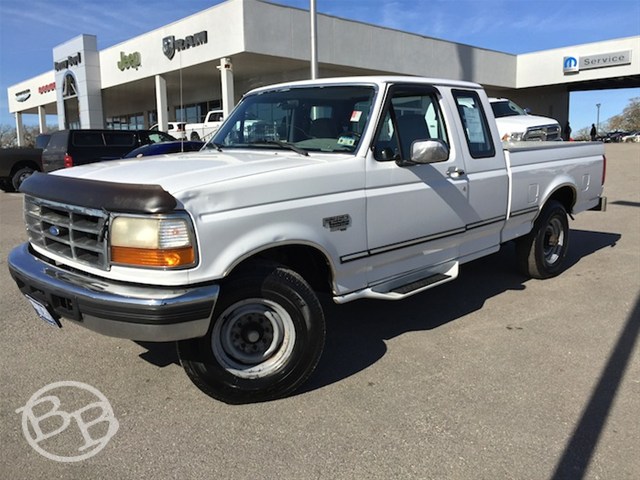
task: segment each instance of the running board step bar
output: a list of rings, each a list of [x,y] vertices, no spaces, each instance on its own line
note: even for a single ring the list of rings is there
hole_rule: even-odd
[[[451,277],[445,274],[440,274],[438,273],[417,281],[395,288],[390,292],[401,294],[408,294],[420,289],[433,285],[437,283],[443,283],[443,282],[451,279]]]
[[[362,298],[390,300],[399,300],[411,296],[447,282],[454,280],[458,276],[459,266],[459,262],[450,262],[438,266],[423,270],[418,271],[399,277],[360,291],[351,293],[343,296],[334,297],[334,301],[339,304]]]

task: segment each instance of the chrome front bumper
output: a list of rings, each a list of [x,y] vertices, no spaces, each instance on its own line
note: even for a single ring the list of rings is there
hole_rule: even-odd
[[[212,313],[219,294],[220,286],[216,284],[182,287],[147,286],[107,280],[68,270],[51,264],[37,257],[31,250],[27,242],[11,250],[8,259],[10,274],[23,293],[43,304],[54,317],[63,317],[89,329],[105,335],[136,340],[161,342],[179,340],[204,336],[208,330]]]

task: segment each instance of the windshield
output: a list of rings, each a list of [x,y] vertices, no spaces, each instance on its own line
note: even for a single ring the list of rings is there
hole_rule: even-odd
[[[513,102],[508,100],[503,101],[491,102],[491,106],[495,117],[497,118],[510,116],[523,115],[528,115],[523,109]]]
[[[258,93],[245,97],[227,120],[205,147],[217,149],[238,148],[290,149],[303,154],[314,151],[329,152],[352,152],[356,150],[369,118],[375,91],[374,86],[319,86],[291,87]]]

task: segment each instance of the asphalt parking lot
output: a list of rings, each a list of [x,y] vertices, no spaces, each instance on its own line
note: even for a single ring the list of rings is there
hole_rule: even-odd
[[[640,328],[640,144],[615,144],[606,146],[608,212],[584,212],[573,220],[568,269],[560,277],[543,281],[529,280],[516,273],[513,248],[506,246],[500,253],[464,266],[459,280],[400,302],[362,301],[340,306],[325,302],[328,327],[327,346],[316,372],[302,390],[290,398],[262,404],[230,406],[214,401],[192,385],[178,364],[172,345],[141,343],[101,336],[71,324],[57,331],[41,322],[10,279],[5,262],[10,249],[25,239],[21,216],[22,194],[0,193],[0,303],[3,313],[0,329],[0,479],[58,478],[63,479],[134,478],[237,479],[640,479],[640,365],[637,339]],[[82,382],[98,389],[108,401],[120,426],[102,450],[86,460],[69,463],[48,459],[31,447],[23,432],[21,409],[40,388],[59,381]],[[63,456],[88,443],[78,430],[63,437],[45,439],[42,446]],[[62,429],[69,418],[57,415]]]

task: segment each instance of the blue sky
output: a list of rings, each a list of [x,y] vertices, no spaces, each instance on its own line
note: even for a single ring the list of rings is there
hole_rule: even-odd
[[[640,2],[635,0],[331,0],[316,0],[318,12],[494,50],[516,54],[631,36],[640,35]],[[218,4],[220,0],[58,0],[0,0],[0,124],[15,125],[7,106],[7,87],[51,69],[53,47],[83,33],[97,35],[99,50],[108,47]],[[640,97],[640,88],[572,94],[570,117],[574,131],[596,121],[596,103],[601,103],[600,116],[601,122],[622,111],[631,97]],[[272,0],[276,3],[308,9],[310,0]],[[26,124],[37,124],[36,115],[24,115]],[[56,123],[55,118],[48,120],[51,125]]]

